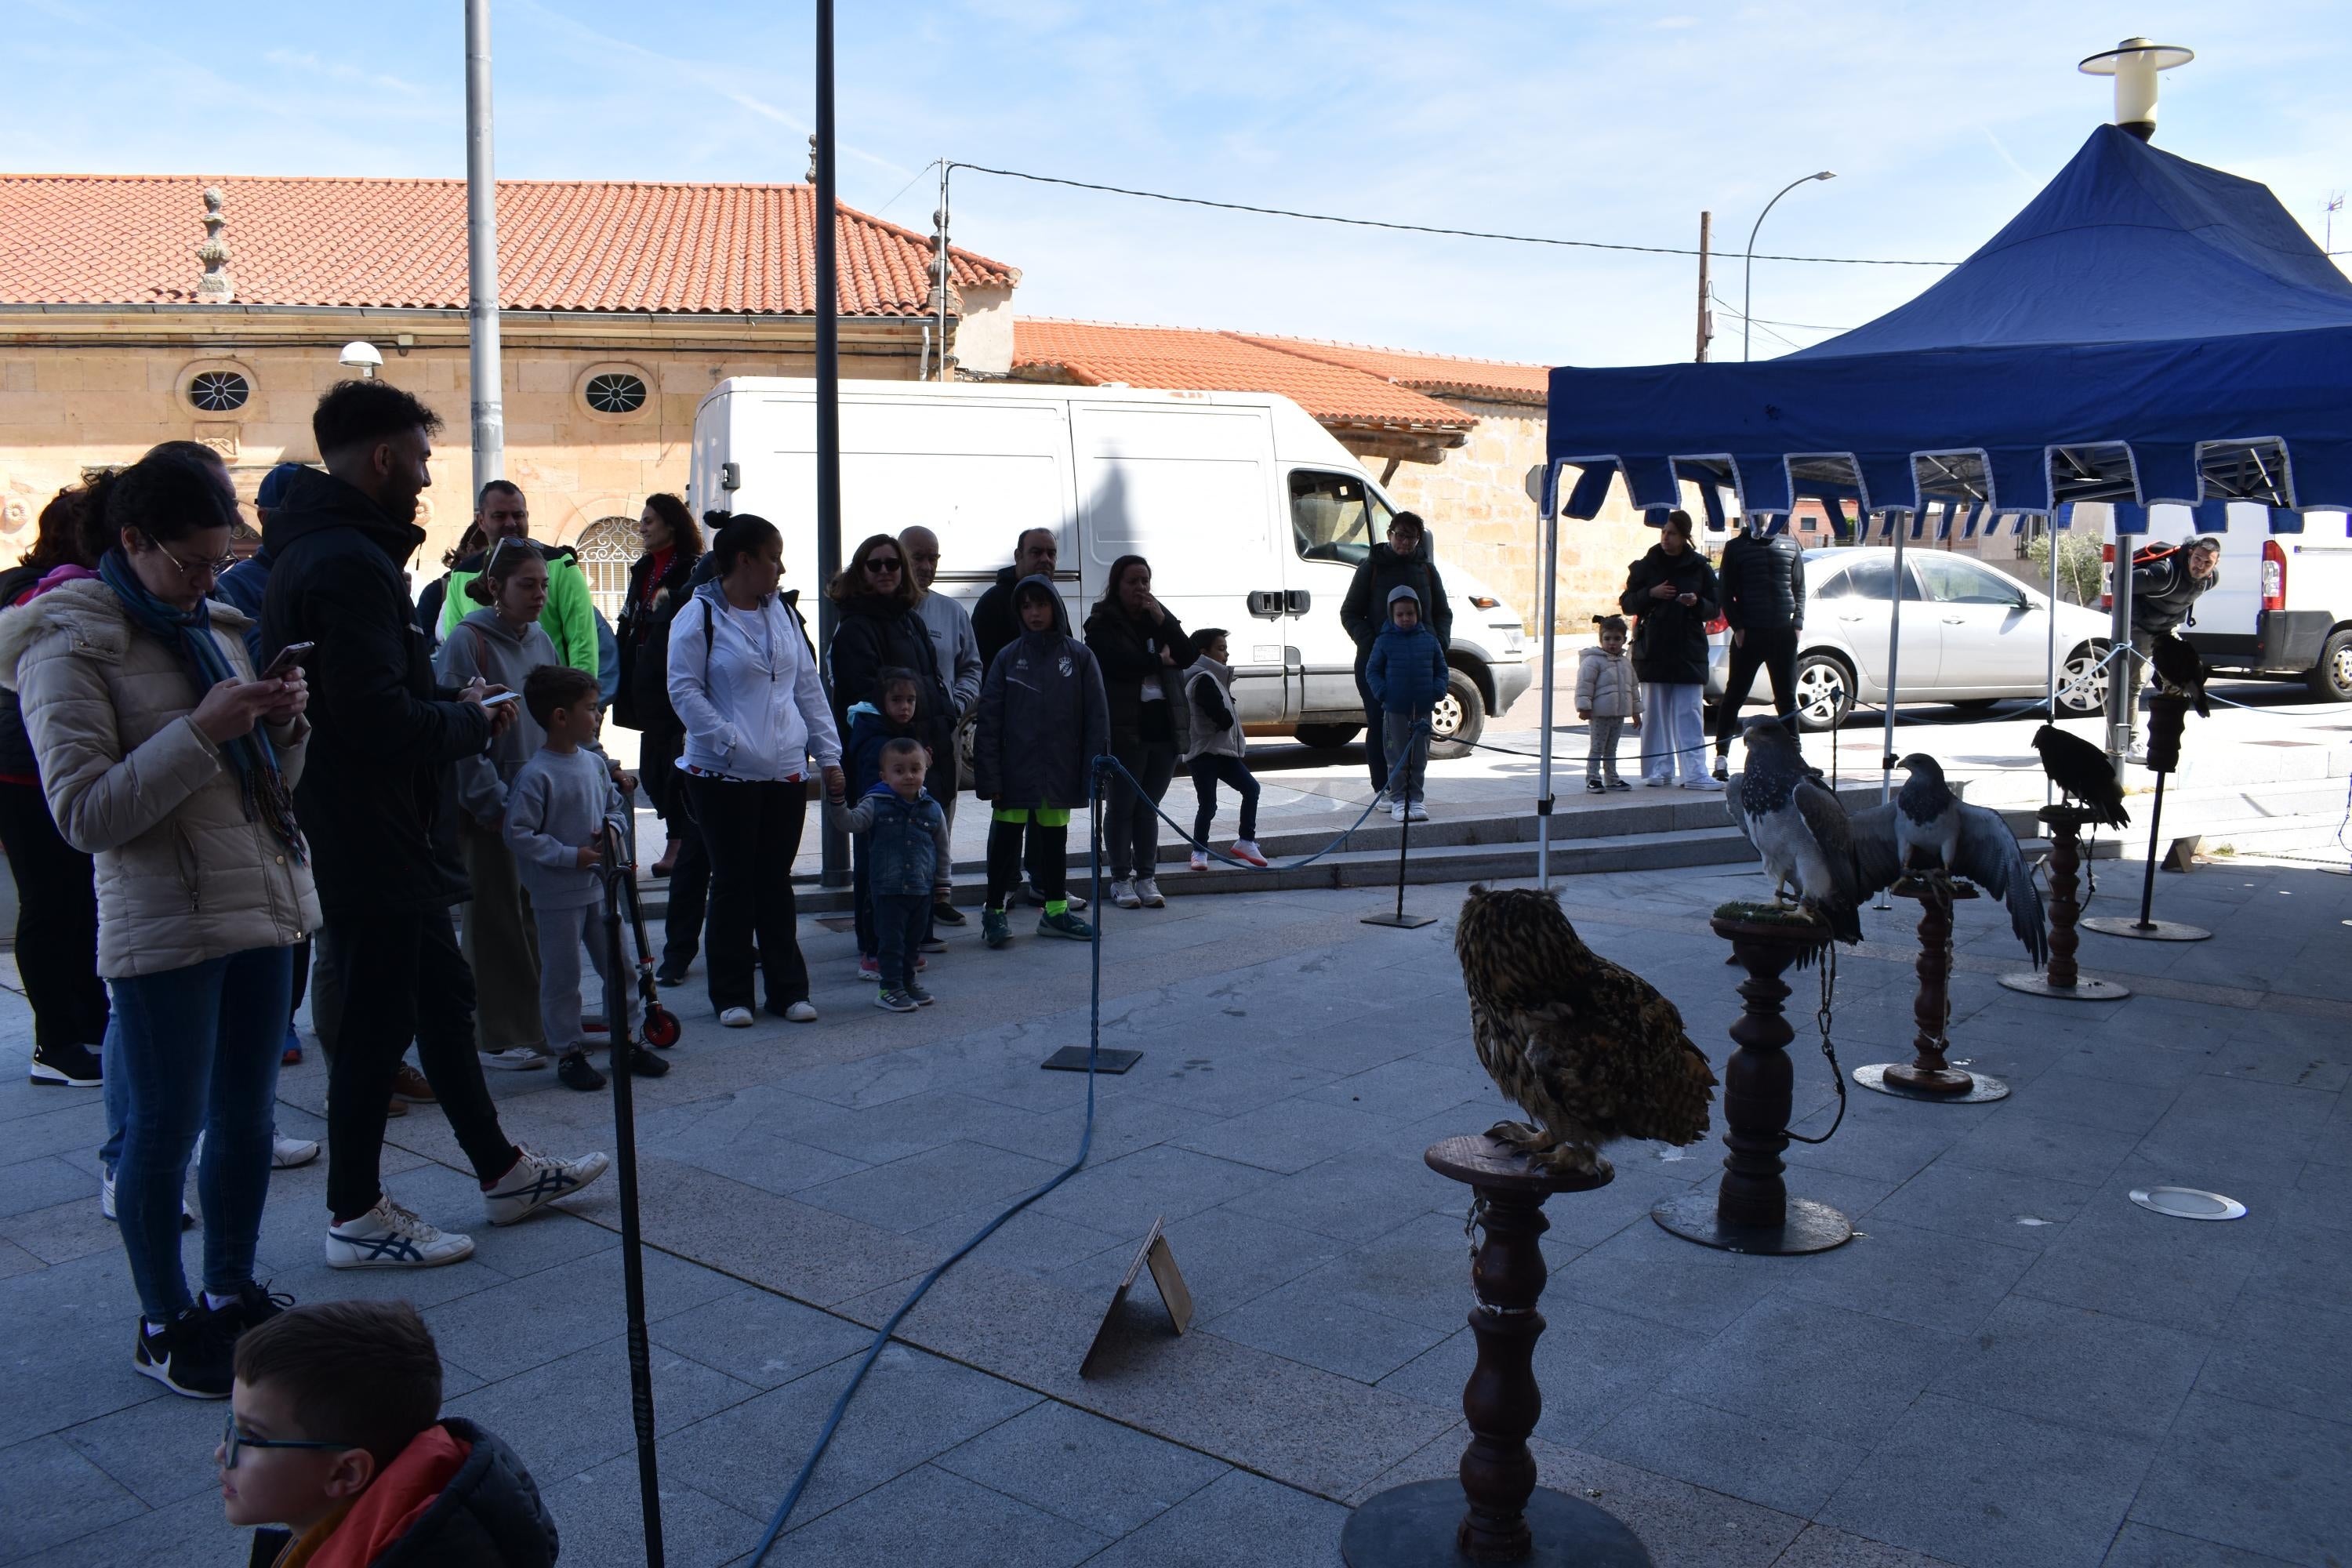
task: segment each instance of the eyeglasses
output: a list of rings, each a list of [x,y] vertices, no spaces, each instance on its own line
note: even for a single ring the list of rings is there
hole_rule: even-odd
[[[191,563],[183,561],[161,543],[152,541],[152,547],[176,568],[184,579],[192,580],[205,572],[217,577],[236,563],[236,558],[233,552],[215,558]]]
[[[867,572],[876,574],[895,573],[902,570],[902,562],[897,558],[869,558],[865,563],[865,568]]]
[[[236,1468],[241,1448],[278,1449],[343,1450],[364,1447],[361,1444],[343,1441],[285,1440],[258,1438],[240,1434],[233,1413],[226,1421],[223,1440],[224,1468]]]

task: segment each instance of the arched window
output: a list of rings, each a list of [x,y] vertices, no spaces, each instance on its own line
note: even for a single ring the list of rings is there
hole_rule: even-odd
[[[643,550],[635,517],[609,516],[597,520],[583,530],[574,544],[595,605],[609,622],[617,623],[625,603],[631,566]]]

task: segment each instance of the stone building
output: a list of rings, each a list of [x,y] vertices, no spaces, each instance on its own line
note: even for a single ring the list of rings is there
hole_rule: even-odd
[[[0,181],[0,559],[12,559],[50,494],[97,467],[128,461],[163,438],[196,438],[223,452],[246,499],[277,461],[315,458],[308,419],[319,393],[352,373],[339,363],[344,343],[364,339],[383,354],[382,377],[414,390],[446,420],[422,513],[432,557],[454,542],[471,516],[465,184],[444,180],[18,175]],[[708,185],[600,182],[500,182],[499,195],[505,471],[530,498],[536,536],[581,547],[598,591],[616,606],[646,493],[685,487],[696,403],[723,376],[814,374],[814,189],[805,185]],[[929,238],[845,208],[838,226],[840,346],[845,377],[913,379],[937,364]],[[948,318],[950,345],[1001,360],[1009,355],[1015,268],[955,249]]]

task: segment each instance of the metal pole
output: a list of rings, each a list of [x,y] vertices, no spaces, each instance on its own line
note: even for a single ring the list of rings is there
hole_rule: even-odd
[[[2115,557],[2111,570],[2112,591],[2106,742],[2110,762],[2119,783],[2125,778],[2136,705],[2132,700],[2135,655],[2132,643],[2132,580],[2130,539],[2120,531],[2120,515],[2111,507]]]
[[[2047,703],[2044,721],[2054,726],[2058,719],[2057,609],[2060,602],[2058,512],[2055,502],[2044,520],[2045,534],[2049,554],[2049,616],[2047,665]],[[2045,806],[2054,804],[2056,799],[2054,782],[2049,779],[2045,772]]]
[[[634,853],[618,828],[608,828],[604,839],[609,870],[604,894],[604,935],[607,962],[603,992],[610,1044],[607,1067],[612,1081],[622,1243],[627,1358],[639,1481],[643,1535],[647,1568],[664,1568],[665,1556],[656,1445],[656,1426],[643,1271],[631,1058],[641,1046],[629,1025],[629,983],[637,971],[622,939],[622,900],[634,895],[619,879],[636,876]]]
[[[951,268],[949,256],[950,163],[943,155],[940,161],[939,205],[934,216],[938,252],[935,260],[935,302],[937,314],[938,378],[942,383],[951,382],[955,376],[949,357],[949,289]]]
[[[2155,929],[2151,917],[2153,887],[2158,864],[2158,846],[2160,842],[2160,823],[2167,773],[2159,772],[2157,775],[2157,783],[2151,811],[2149,836],[2144,876],[2142,900],[2137,930],[2148,931]]]
[[[1752,307],[1752,268],[1755,241],[1762,221],[1780,198],[1801,184],[1833,178],[1832,172],[1825,171],[1802,177],[1784,187],[1769,201],[1752,226],[1746,251],[1743,279],[1743,299],[1741,310],[1743,332],[1742,361],[1748,361],[1752,327],[1749,312]]]
[[[815,216],[814,255],[816,394],[816,510],[818,561],[818,616],[821,652],[829,653],[838,619],[828,591],[842,566],[837,295],[837,243],[834,71],[834,12],[832,0],[815,0]],[[847,835],[827,824],[822,832],[821,883],[828,887],[846,886],[850,880]],[[820,663],[829,671],[829,657]]]
[[[1903,549],[1912,513],[1892,510],[1886,514],[1895,531],[1891,594],[1890,633],[1882,752],[1882,805],[1892,796],[1891,776],[1895,759],[1894,749],[1895,710],[1898,692],[1900,618],[1905,585]]]
[[[1553,730],[1556,685],[1555,665],[1558,509],[1557,499],[1544,519],[1544,567],[1541,645],[1543,661],[1538,812],[1538,889],[1549,890],[1549,828],[1555,804],[1552,784]],[[1538,485],[1538,497],[1548,486]]]
[[[1709,328],[1711,211],[1702,210],[1699,245],[1696,362],[1707,362],[1711,333]]]
[[[466,50],[470,423],[473,494],[478,497],[483,485],[503,477],[503,435],[489,0],[465,0]]]

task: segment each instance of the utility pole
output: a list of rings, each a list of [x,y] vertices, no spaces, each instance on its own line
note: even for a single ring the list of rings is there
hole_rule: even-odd
[[[943,155],[940,162],[940,183],[939,204],[934,215],[934,273],[931,302],[935,310],[938,353],[938,379],[943,383],[954,381],[954,363],[949,353],[949,307],[951,268],[949,246],[949,210],[950,163]]]
[[[467,163],[467,198],[470,421],[473,496],[488,481],[503,478],[503,421],[494,160],[494,138],[489,0],[465,0]]]
[[[1712,335],[1710,313],[1710,257],[1711,211],[1702,211],[1699,234],[1696,362],[1707,362],[1709,344]]]
[[[820,658],[830,647],[838,619],[827,590],[842,568],[837,287],[837,237],[834,71],[834,9],[832,0],[815,0],[815,216],[814,255],[816,391],[816,504]],[[828,887],[846,886],[850,879],[847,836],[827,825],[822,836],[822,884]]]

